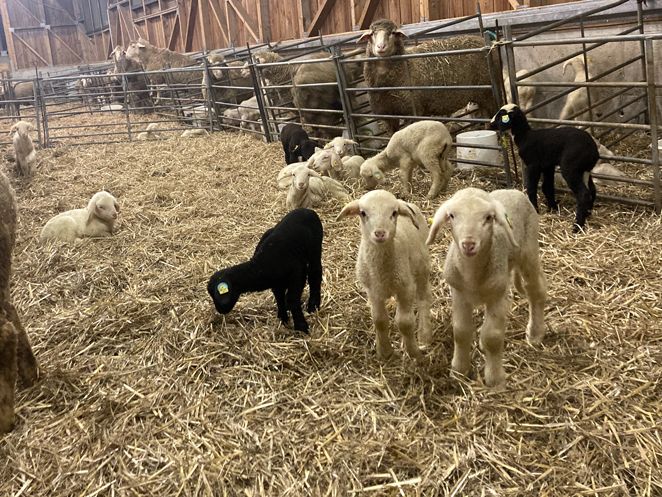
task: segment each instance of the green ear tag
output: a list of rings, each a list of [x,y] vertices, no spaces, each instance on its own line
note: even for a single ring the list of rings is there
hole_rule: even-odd
[[[501,119],[502,123],[506,124],[509,123],[510,119],[509,115],[506,114],[501,117]]]
[[[229,288],[227,283],[226,282],[222,282],[217,285],[217,292],[221,295],[222,295],[229,292]]]

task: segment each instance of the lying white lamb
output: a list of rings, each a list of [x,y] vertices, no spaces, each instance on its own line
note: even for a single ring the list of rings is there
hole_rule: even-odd
[[[120,208],[119,204],[113,195],[105,191],[101,191],[94,194],[88,203],[86,208],[70,210],[59,214],[49,220],[43,228],[40,235],[40,240],[58,240],[66,242],[71,242],[84,237],[96,237],[112,235]]]
[[[36,160],[36,153],[29,133],[34,130],[33,124],[25,121],[19,121],[10,127],[10,134],[14,132],[13,139],[13,146],[15,151],[15,155],[18,174],[28,177],[34,175]]]
[[[154,139],[162,139],[163,137],[161,133],[157,132],[159,128],[160,124],[158,123],[151,123],[146,127],[145,131],[141,132],[136,135],[136,140],[144,141]]]
[[[506,322],[510,305],[509,296],[511,273],[515,274],[515,283],[518,291],[526,293],[529,303],[529,320],[526,332],[528,343],[539,344],[545,335],[544,310],[546,295],[546,281],[540,265],[538,239],[539,224],[538,215],[525,194],[516,190],[499,190],[489,193],[476,188],[467,188],[457,192],[436,211],[427,241],[431,245],[442,223],[450,225],[453,239],[449,247],[444,267],[444,278],[451,287],[453,332],[455,345],[451,369],[467,376],[471,369],[471,359],[475,330],[473,309],[484,304],[486,308],[484,322],[480,329],[480,345],[485,354],[485,383],[489,386],[503,385],[506,379],[502,363]]]
[[[279,189],[288,189],[286,205],[289,210],[299,207],[311,208],[319,204],[327,195],[342,201],[347,201],[349,197],[343,185],[337,181],[329,177],[323,177],[313,170],[307,167],[307,163],[295,163],[286,166],[280,171],[277,180]]]
[[[451,150],[452,140],[450,133],[444,124],[436,121],[424,120],[412,124],[393,134],[387,146],[382,152],[367,160],[360,167],[360,173],[365,181],[368,188],[374,188],[385,178],[384,172],[396,167],[400,167],[400,177],[403,191],[403,195],[409,195],[411,191],[411,178],[415,166],[421,166],[428,170],[432,177],[432,184],[427,196],[432,199],[439,195],[441,191],[445,190],[452,174],[453,169],[448,159]]]
[[[209,132],[205,129],[201,128],[196,128],[192,129],[188,129],[182,132],[181,136],[180,134],[181,138],[189,138],[203,136],[208,136]]]
[[[357,278],[366,291],[371,308],[376,337],[377,354],[383,359],[388,359],[394,352],[389,337],[389,319],[386,303],[390,297],[395,297],[397,303],[396,322],[408,354],[416,360],[422,357],[416,336],[414,306],[418,311],[418,340],[425,346],[432,341],[430,318],[431,296],[429,286],[429,258],[425,240],[428,235],[427,221],[416,205],[399,200],[389,192],[382,190],[374,190],[347,204],[338,215],[338,219],[346,216],[355,215],[360,217],[362,234],[356,266]]]

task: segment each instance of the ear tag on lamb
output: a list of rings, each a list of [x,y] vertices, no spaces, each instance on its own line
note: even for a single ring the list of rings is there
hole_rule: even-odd
[[[510,120],[510,116],[506,114],[503,114],[501,118],[502,123],[507,124],[508,124]]]
[[[222,295],[229,292],[229,288],[227,283],[225,282],[220,282],[217,286],[217,291],[219,295]]]
[[[431,226],[433,223],[434,219],[432,217],[428,217],[427,220],[429,226]]]

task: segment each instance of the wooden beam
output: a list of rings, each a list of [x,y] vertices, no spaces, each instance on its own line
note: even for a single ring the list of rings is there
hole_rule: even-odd
[[[359,30],[367,29],[370,25],[372,21],[377,8],[379,4],[379,0],[367,0],[364,6],[363,10],[359,19]]]
[[[322,24],[326,19],[331,11],[337,0],[324,0],[323,4],[319,8],[312,21],[307,31],[307,36],[316,36],[316,33],[318,33]]]
[[[351,25],[351,29],[354,31],[358,29],[357,21],[356,16],[356,0],[350,0],[350,5]]]
[[[184,52],[192,51],[192,42],[195,22],[197,15],[198,0],[191,0],[189,9],[184,38]]]
[[[226,46],[230,46],[230,41],[228,36],[226,32],[226,27],[227,23],[224,16],[224,9],[221,9],[220,5],[216,5],[215,2],[218,0],[209,0],[211,9],[217,24],[218,29],[225,41]]]
[[[258,9],[258,24],[259,34],[262,42],[267,42],[271,41],[271,34],[270,17],[269,4],[268,0],[259,0],[257,5]]]
[[[52,35],[67,49],[82,62],[85,62],[85,59],[77,52],[63,39],[53,30],[52,29],[47,31]]]
[[[199,10],[198,8],[200,30],[201,34],[202,42],[202,49],[207,50],[210,45],[208,38],[207,39],[208,35],[211,35],[211,31],[209,5],[209,0],[201,0],[199,3]]]
[[[51,42],[50,36],[48,30],[44,29],[42,33],[45,38],[47,49],[48,47],[48,56],[50,61],[50,65],[55,65],[55,60],[53,56],[54,51]],[[43,20],[41,22],[46,26],[47,22],[44,5],[44,0],[39,0],[36,2],[39,8],[38,10]],[[18,0],[14,0],[20,3],[22,3]]]
[[[172,28],[170,35],[167,40],[166,48],[170,50],[175,50],[175,43],[176,37],[180,32],[180,18],[178,14]]]
[[[429,0],[419,0],[419,11],[420,13],[419,22],[425,22],[430,20],[430,4]]]
[[[306,37],[306,28],[309,24],[311,19],[310,0],[297,0],[296,3],[297,11],[299,22],[299,30],[298,37]]]
[[[230,14],[228,2],[229,1],[225,0],[224,3],[225,16],[228,39],[230,40],[228,46],[233,46],[234,44],[234,40],[232,36],[232,24],[230,21]]]
[[[251,35],[256,42],[260,42],[259,31],[260,30],[256,31],[257,23],[252,19],[248,13],[241,4],[232,0],[227,0],[228,4],[233,8],[238,16],[244,24]]]
[[[10,59],[13,64],[13,69],[17,69],[18,65],[15,48],[13,41],[13,37],[10,28],[10,19],[7,4],[7,0],[2,0],[0,3],[0,11],[2,19],[2,25],[4,32],[6,36],[7,46],[10,57]]]
[[[508,0],[508,2],[513,9],[516,10],[521,7],[523,7],[515,0]],[[484,14],[487,11],[483,11]],[[482,5],[481,8],[482,10]]]
[[[52,65],[52,63],[50,63],[40,54],[31,46],[25,41],[17,35],[14,33],[12,33],[13,38],[14,37],[20,42],[42,61],[45,65]]]

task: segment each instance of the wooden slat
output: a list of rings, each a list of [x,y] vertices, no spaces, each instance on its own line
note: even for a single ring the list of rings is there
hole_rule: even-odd
[[[184,51],[191,51],[192,49],[193,32],[197,15],[198,0],[191,0],[188,11],[186,26],[184,37]]]
[[[259,33],[261,41],[266,42],[271,41],[271,35],[270,16],[269,5],[268,0],[258,0],[258,25]]]
[[[61,45],[74,55],[75,57],[79,59],[80,62],[84,62],[84,60],[80,53],[75,50],[61,37],[55,32],[56,31],[52,29],[46,32],[48,32],[49,33],[61,43]]]
[[[179,36],[180,30],[180,19],[179,15],[177,15],[173,24],[173,26],[169,36],[167,39],[167,48],[170,50],[175,50],[176,38],[178,34]]]
[[[7,46],[11,61],[14,69],[17,69],[18,67],[15,48],[13,41],[13,37],[10,31],[10,20],[7,6],[7,2],[4,0],[0,2],[0,11],[2,19],[2,27],[4,30],[6,36]]]
[[[316,36],[320,29],[320,27],[331,11],[337,0],[324,0],[324,1],[313,18],[313,19],[309,27],[306,31],[308,36]]]
[[[14,33],[12,33],[12,37],[13,37],[26,47],[27,49],[35,55],[46,65],[52,65],[52,63],[50,63],[40,54],[28,43],[19,36]]]
[[[225,41],[225,46],[230,46],[230,41],[226,31],[227,22],[226,22],[224,14],[224,10],[220,6],[215,4],[217,0],[209,0],[211,9],[217,24],[218,29]]]
[[[367,0],[367,1],[359,18],[359,29],[367,29],[370,25],[373,19],[376,10],[379,5],[380,0]]]
[[[260,41],[259,32],[260,31],[256,29],[258,24],[252,19],[248,13],[240,3],[233,0],[226,0],[229,4],[235,11],[238,16],[244,24],[246,28],[257,43]]]

